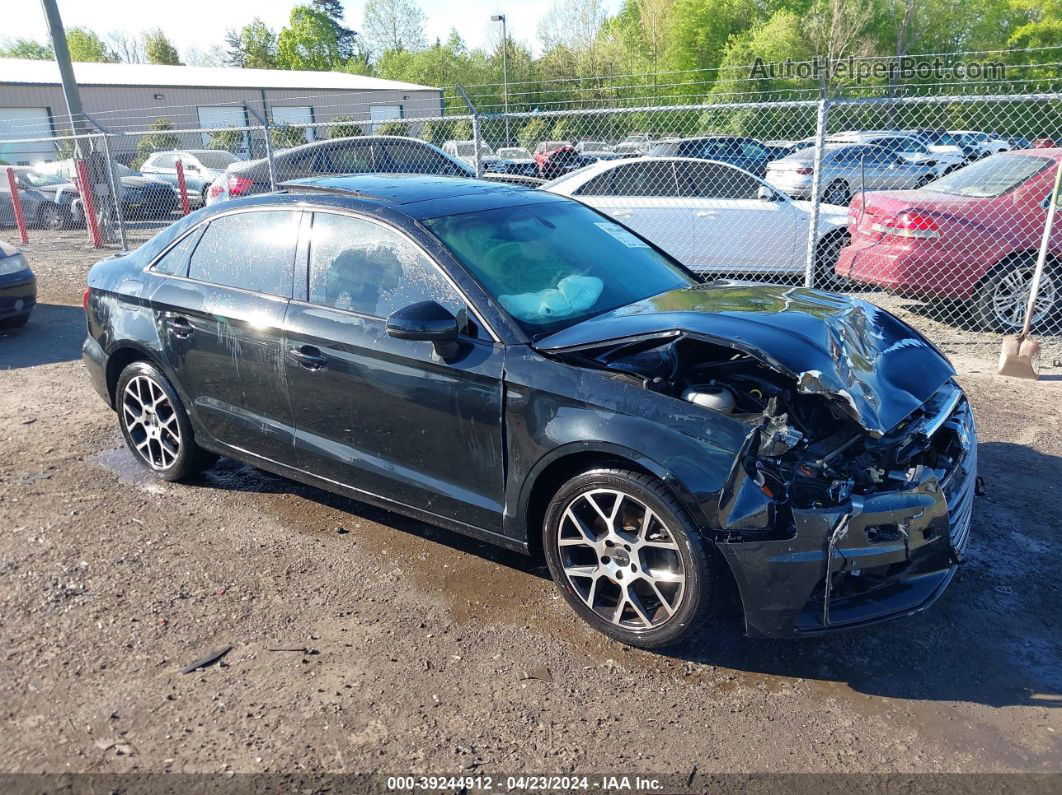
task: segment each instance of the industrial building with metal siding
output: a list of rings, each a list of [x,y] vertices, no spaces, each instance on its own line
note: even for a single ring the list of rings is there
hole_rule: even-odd
[[[137,136],[128,134],[147,130],[155,119],[168,118],[177,130],[255,126],[264,118],[271,124],[326,124],[339,117],[363,124],[365,133],[385,120],[438,117],[443,111],[442,91],[437,88],[339,72],[293,71],[113,63],[74,63],[74,70],[85,112],[100,129],[123,134],[112,143],[116,155],[135,150]],[[59,156],[53,142],[14,143],[10,141],[69,134],[70,128],[57,65],[54,61],[0,59],[0,161],[25,165]],[[183,134],[181,146],[208,146],[209,133],[196,133],[188,141]],[[322,135],[321,127],[306,129],[306,140]]]

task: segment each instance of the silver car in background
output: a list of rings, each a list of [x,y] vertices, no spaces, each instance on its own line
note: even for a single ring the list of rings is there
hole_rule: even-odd
[[[819,184],[820,198],[824,203],[846,206],[854,194],[864,190],[890,190],[919,188],[936,178],[937,166],[911,160],[884,147],[861,144],[829,143],[823,148]],[[788,195],[799,198],[811,198],[814,180],[815,148],[801,150],[772,162],[767,166],[766,181]]]
[[[191,206],[198,207],[206,204],[208,190],[212,182],[224,173],[229,165],[239,161],[239,157],[227,151],[221,150],[182,150],[156,152],[148,157],[141,166],[139,173],[159,178],[177,189],[178,179],[176,164],[179,159],[182,164],[187,192]]]

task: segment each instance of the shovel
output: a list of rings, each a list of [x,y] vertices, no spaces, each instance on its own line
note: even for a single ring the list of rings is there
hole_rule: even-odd
[[[1031,328],[1035,305],[1044,269],[1062,178],[1062,161],[1059,161],[1049,203],[1045,229],[1033,276],[1028,304],[1025,315],[1022,331],[1017,335],[1006,336],[1003,341],[998,372],[1002,375],[1038,380],[1040,346],[1039,342],[1031,338]]]

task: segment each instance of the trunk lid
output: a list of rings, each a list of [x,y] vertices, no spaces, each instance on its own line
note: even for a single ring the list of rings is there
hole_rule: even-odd
[[[633,340],[684,335],[737,349],[794,378],[801,392],[833,395],[852,417],[872,434],[884,434],[926,401],[955,372],[945,357],[922,335],[884,310],[859,300],[803,288],[762,285],[706,285],[670,291],[589,319],[532,343],[542,353],[555,354]]]

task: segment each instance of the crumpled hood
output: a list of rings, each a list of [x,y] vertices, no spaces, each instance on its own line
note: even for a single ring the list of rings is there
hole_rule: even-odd
[[[799,287],[710,284],[670,291],[587,320],[533,343],[535,349],[550,354],[633,338],[686,335],[735,348],[794,378],[801,392],[833,395],[863,427],[875,434],[884,434],[926,401],[955,372],[945,357],[919,333],[886,311],[864,301]]]

